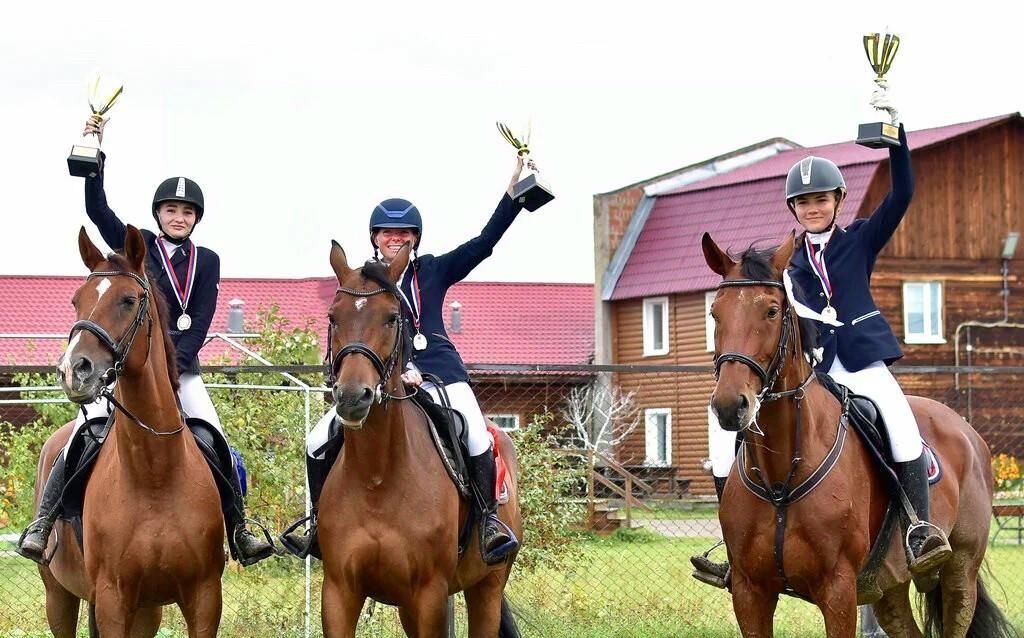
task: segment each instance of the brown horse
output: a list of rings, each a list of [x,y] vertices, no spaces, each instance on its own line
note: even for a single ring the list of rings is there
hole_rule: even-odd
[[[814,376],[801,335],[800,324],[782,284],[782,275],[795,250],[792,233],[775,252],[748,250],[738,263],[705,233],[702,244],[707,264],[723,278],[713,305],[717,383],[710,402],[721,418],[724,429],[744,432],[744,444],[724,491],[720,519],[731,565],[731,587],[734,611],[744,637],[772,637],[774,613],[780,592],[788,591],[819,606],[829,638],[853,638],[856,632],[858,593],[862,603],[872,602],[880,624],[891,638],[922,636],[912,615],[908,593],[911,579],[900,531],[891,534],[889,544],[880,546],[879,564],[865,568],[873,542],[880,533],[890,502],[890,491],[859,435],[844,437],[847,424],[845,408]],[[952,409],[923,397],[908,397],[923,435],[943,466],[944,477],[931,488],[931,521],[946,531],[954,555],[933,574],[915,580],[919,590],[926,591],[925,624],[929,636],[988,638],[1016,635],[987,594],[979,575],[988,540],[993,484],[988,447],[979,435]],[[812,478],[810,491],[783,507],[754,495],[757,484],[769,487],[778,496]],[[829,453],[839,448],[838,459]]]
[[[346,433],[341,455],[329,473],[319,504],[319,536],[324,574],[322,601],[324,634],[331,638],[354,637],[358,618],[366,598],[397,606],[406,635],[421,638],[446,637],[447,596],[462,590],[466,596],[470,638],[511,638],[519,635],[503,593],[515,556],[493,566],[486,565],[475,542],[459,558],[459,532],[471,513],[446,471],[429,433],[424,413],[407,395],[400,377],[405,328],[397,282],[408,264],[412,245],[407,244],[388,267],[379,263],[352,270],[341,247],[334,242],[329,258],[340,287],[329,312],[332,351],[339,354],[331,361],[336,380],[332,389]],[[518,470],[512,441],[502,432],[496,443],[509,468],[509,501],[498,509],[500,517],[522,539],[522,525],[516,485]]]
[[[111,638],[154,636],[159,628],[162,604],[177,603],[187,623],[189,638],[216,636],[221,614],[221,575],[225,564],[223,526],[219,495],[210,470],[193,437],[186,431],[176,403],[174,352],[163,323],[162,297],[149,283],[144,270],[146,246],[139,230],[128,225],[124,254],[102,255],[82,228],[79,237],[80,254],[91,274],[73,298],[78,320],[58,371],[66,395],[76,403],[92,402],[113,378],[117,380],[113,395],[119,405],[107,441],[102,447],[85,490],[82,517],[83,552],[69,524],[59,520],[49,541],[55,552],[49,565],[39,567],[46,591],[47,619],[56,638],[75,637],[80,599],[90,602],[90,635]],[[71,423],[53,434],[43,447],[37,479],[37,500],[52,464],[70,435]]]

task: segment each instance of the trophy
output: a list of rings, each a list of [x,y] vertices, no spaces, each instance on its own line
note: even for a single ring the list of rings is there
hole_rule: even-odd
[[[887,33],[883,36],[877,32],[863,36],[863,44],[871,67],[877,75],[874,81],[878,88],[872,99],[872,106],[879,110],[887,110],[891,117],[891,123],[877,122],[859,125],[857,144],[871,148],[883,148],[900,145],[899,134],[898,116],[895,109],[887,106],[885,99],[888,86],[884,76],[889,70],[899,47],[900,39],[897,35]]]
[[[526,210],[534,211],[555,198],[551,189],[539,179],[535,166],[531,168],[528,164],[529,175],[515,184],[513,188],[513,199],[521,203]],[[496,126],[502,135],[517,151],[519,156],[528,160],[530,151],[529,147],[530,131],[529,126],[526,134],[521,141],[505,124],[497,121]]]
[[[85,134],[78,144],[73,145],[71,152],[67,159],[70,175],[80,177],[96,177],[100,169],[100,142],[97,136],[93,134]],[[91,119],[100,124],[103,120],[103,115],[108,112],[120,96],[123,90],[123,86],[119,84],[101,84],[101,77],[97,74],[89,84],[89,103],[92,113]]]

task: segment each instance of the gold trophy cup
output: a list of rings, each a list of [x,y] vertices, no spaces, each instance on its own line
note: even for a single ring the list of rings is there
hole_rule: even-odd
[[[863,45],[871,67],[876,73],[875,83],[878,87],[879,99],[884,100],[888,86],[885,75],[889,70],[899,48],[900,40],[899,35],[887,33],[883,35],[876,32],[863,36]],[[873,103],[878,110],[889,110],[892,122],[876,122],[859,125],[857,144],[871,148],[886,148],[890,146],[899,146],[899,127],[895,110],[875,105],[875,99]]]
[[[70,175],[80,177],[94,177],[99,174],[101,160],[100,141],[95,134],[86,134],[77,144],[73,145],[71,152],[67,159]],[[107,113],[122,94],[123,86],[118,83],[103,84],[100,76],[96,75],[89,83],[89,103],[92,114],[91,118],[99,124],[103,121],[103,115]]]
[[[554,199],[554,195],[549,187],[541,181],[536,169],[527,167],[528,175],[513,186],[513,199],[522,204],[523,208],[532,212]],[[528,128],[526,135],[521,139],[515,135],[507,125],[497,121],[496,126],[501,134],[517,151],[518,155],[526,160],[529,156],[530,151],[529,147],[530,129]]]

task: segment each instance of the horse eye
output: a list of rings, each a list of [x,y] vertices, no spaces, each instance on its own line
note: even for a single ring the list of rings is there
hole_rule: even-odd
[[[779,316],[779,308],[777,307],[773,307],[768,310],[767,316],[769,319],[773,319]]]
[[[136,301],[135,297],[129,296],[125,296],[121,302],[124,306],[129,307],[135,305]]]
[[[399,318],[399,314],[396,312],[390,314],[387,320],[387,326],[392,327],[396,324]]]

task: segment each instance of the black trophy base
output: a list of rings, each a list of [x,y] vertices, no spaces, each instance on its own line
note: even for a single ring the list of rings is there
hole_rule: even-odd
[[[892,124],[881,122],[860,124],[858,130],[857,144],[865,147],[879,149],[897,146],[900,146],[899,133],[899,128]]]
[[[548,187],[538,180],[536,175],[532,174],[514,185],[512,199],[520,203],[527,210],[532,212],[554,199],[554,195]]]
[[[92,147],[75,145],[72,149],[71,153],[67,159],[70,175],[78,177],[83,177],[94,178],[99,174],[100,168],[100,149]]]

